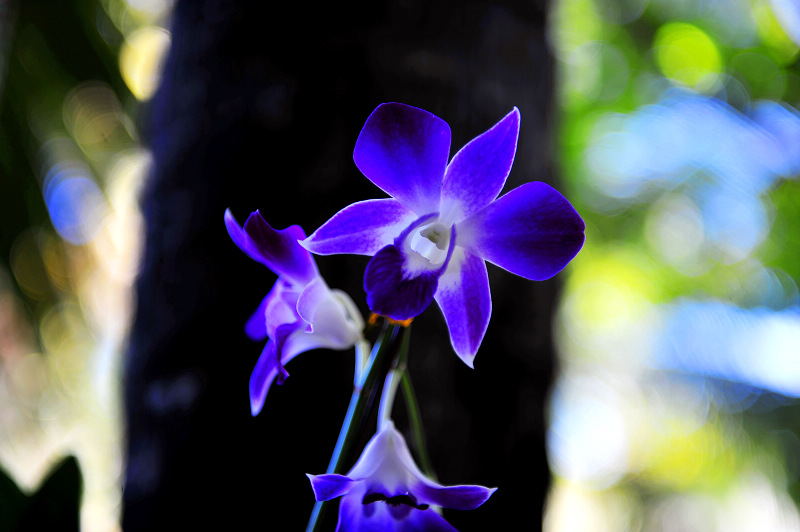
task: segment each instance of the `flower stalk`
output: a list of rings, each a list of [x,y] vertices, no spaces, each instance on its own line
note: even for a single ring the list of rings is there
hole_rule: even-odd
[[[410,334],[407,333],[403,338],[398,354],[388,375],[385,382],[379,410],[378,429],[382,428],[386,422],[391,420],[391,412],[398,388],[402,389],[412,436],[412,441],[423,472],[430,478],[435,480],[436,476],[427,450],[426,439],[419,406],[407,366],[409,347]]]
[[[358,436],[369,400],[373,395],[373,387],[378,383],[382,382],[389,370],[390,364],[396,357],[399,349],[404,345],[407,351],[407,340],[408,334],[404,334],[407,327],[394,323],[385,323],[383,331],[373,348],[361,378],[355,385],[344,421],[327,469],[326,474],[341,474],[344,470],[344,463],[353,440]],[[306,532],[315,532],[324,515],[325,503],[317,501],[313,509]]]

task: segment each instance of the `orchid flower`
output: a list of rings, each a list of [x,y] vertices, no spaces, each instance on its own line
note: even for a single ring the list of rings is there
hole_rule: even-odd
[[[395,428],[391,421],[386,421],[382,428],[368,443],[358,461],[346,476],[336,474],[308,475],[317,501],[326,501],[342,496],[336,532],[403,531],[452,532],[456,531],[431,506],[438,506],[462,510],[474,509],[482,505],[497,489],[474,485],[442,486],[425,477],[413,461],[404,438]]]
[[[353,160],[363,174],[392,198],[368,200],[346,206],[301,243],[308,251],[323,255],[345,253],[372,255],[363,282],[371,311],[400,321],[417,316],[435,299],[443,313],[455,352],[470,368],[487,329],[491,313],[491,298],[485,260],[527,279],[546,280],[561,271],[583,246],[585,224],[570,203],[549,185],[539,182],[527,183],[498,198],[513,164],[521,117],[516,107],[489,130],[465,145],[447,164],[450,148],[450,129],[446,122],[427,111],[399,103],[388,103],[378,106],[369,117],[356,142]]]
[[[318,348],[341,350],[348,349],[360,341],[364,323],[355,305],[347,294],[338,290],[331,290],[319,274],[315,261],[309,252],[299,245],[298,240],[306,237],[301,227],[295,225],[282,230],[274,230],[257,211],[251,213],[243,227],[239,226],[230,211],[226,210],[224,217],[228,233],[236,245],[249,256],[265,265],[279,277],[246,324],[246,333],[253,341],[269,338],[251,376],[250,387],[251,412],[255,416],[260,412],[271,384],[276,380],[281,385],[288,374],[284,367],[291,359],[303,352]]]

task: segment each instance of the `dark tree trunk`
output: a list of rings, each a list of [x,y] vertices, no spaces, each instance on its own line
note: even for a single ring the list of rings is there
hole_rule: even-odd
[[[394,100],[427,109],[449,122],[453,132],[453,152],[518,105],[523,119],[516,161],[506,191],[532,179],[553,182],[547,126],[552,96],[552,66],[545,40],[546,2],[434,2],[413,0],[356,5],[330,1],[315,9],[305,2],[233,2],[229,0],[177,1],[173,22],[173,44],[160,89],[150,107],[147,130],[156,165],[142,202],[147,221],[147,245],[137,288],[138,308],[126,370],[128,441],[123,527],[127,531],[236,529],[253,520],[264,530],[303,530],[314,500],[305,472],[323,473],[349,399],[353,361],[351,352],[314,352],[299,357],[288,366],[292,377],[272,391],[260,416],[250,418],[247,381],[262,347],[245,339],[242,326],[276,278],[233,246],[223,227],[223,211],[230,206],[240,222],[257,207],[275,228],[298,223],[309,233],[346,204],[383,195],[354,166],[351,155],[359,130],[376,104]],[[468,512],[446,512],[445,517],[460,531],[537,529],[550,479],[544,448],[544,405],[554,369],[551,324],[557,282],[533,283],[490,266],[494,314],[473,371],[453,354],[443,320],[435,304],[414,322],[409,365],[419,394],[433,462],[442,483],[479,483],[501,488],[482,508]],[[361,283],[367,257],[336,256],[317,259],[329,285],[347,290],[366,313]],[[330,512],[328,529],[333,530],[336,512]]]

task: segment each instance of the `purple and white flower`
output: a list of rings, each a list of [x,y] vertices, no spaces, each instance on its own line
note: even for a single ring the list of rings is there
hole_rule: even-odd
[[[427,111],[399,103],[388,103],[378,106],[369,117],[356,142],[354,161],[363,174],[391,197],[353,203],[336,214],[300,244],[312,252],[323,255],[345,253],[372,255],[363,281],[371,311],[400,321],[417,316],[435,299],[444,314],[455,351],[471,368],[491,316],[491,298],[485,260],[527,279],[544,281],[562,270],[583,246],[585,224],[570,203],[549,185],[539,182],[527,183],[498,198],[506,182],[516,151],[521,116],[516,108],[488,130],[468,143],[448,162],[451,136],[448,124]]]
[[[454,528],[445,521],[432,507],[436,506],[462,510],[479,508],[497,489],[474,485],[442,486],[425,477],[414,462],[403,436],[395,429],[392,421],[387,421],[381,430],[368,443],[358,461],[346,476],[336,474],[308,475],[317,501],[327,501],[341,496],[337,532],[394,531],[456,532]]]
[[[319,274],[313,256],[297,242],[306,237],[301,227],[295,225],[282,230],[274,230],[257,211],[251,213],[243,227],[239,225],[227,209],[224,216],[228,233],[236,245],[249,256],[265,265],[279,277],[246,324],[246,333],[253,341],[269,338],[250,378],[251,413],[256,416],[261,410],[271,384],[276,380],[281,384],[288,374],[284,367],[291,359],[303,352],[318,348],[341,350],[348,349],[361,340],[364,323],[355,305],[347,294],[338,290],[331,290]]]

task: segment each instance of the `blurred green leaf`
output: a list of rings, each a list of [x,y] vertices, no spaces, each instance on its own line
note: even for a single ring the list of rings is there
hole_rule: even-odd
[[[0,468],[0,530],[5,532],[80,531],[80,506],[83,487],[83,480],[77,460],[70,455],[58,463],[44,480],[36,493],[27,497],[8,475]]]
[[[16,484],[3,469],[0,469],[0,530],[17,530],[16,526],[27,503],[27,498],[22,492]]]

